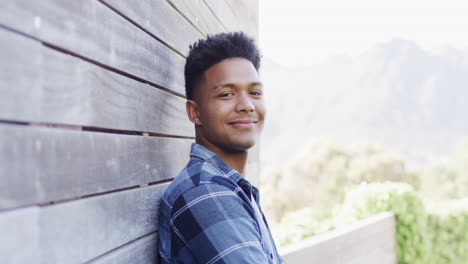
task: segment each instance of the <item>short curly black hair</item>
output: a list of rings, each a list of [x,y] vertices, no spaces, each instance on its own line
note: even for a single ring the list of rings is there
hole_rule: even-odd
[[[208,35],[206,39],[200,39],[192,45],[190,45],[190,50],[186,62],[184,71],[186,95],[189,100],[193,99],[193,91],[203,78],[203,75],[206,70],[215,64],[225,59],[236,57],[244,58],[250,61],[258,72],[260,66],[261,54],[253,39],[249,37],[242,32],[230,32],[228,33],[221,33],[214,35]]]

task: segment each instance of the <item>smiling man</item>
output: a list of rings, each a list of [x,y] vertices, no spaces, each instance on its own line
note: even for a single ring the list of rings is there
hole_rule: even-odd
[[[269,229],[260,207],[258,189],[250,184],[243,176],[245,169],[249,149],[255,145],[262,130],[265,116],[265,106],[263,96],[263,87],[258,74],[261,56],[253,40],[240,32],[234,33],[223,33],[200,40],[191,46],[185,67],[186,94],[188,99],[186,105],[188,117],[195,124],[196,142],[192,145],[189,163],[168,187],[161,200],[159,219],[159,249],[162,263],[284,263],[277,251]]]

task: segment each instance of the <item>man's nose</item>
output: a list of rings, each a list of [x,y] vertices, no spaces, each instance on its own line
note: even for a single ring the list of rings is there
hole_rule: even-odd
[[[255,106],[252,100],[252,99],[248,93],[243,93],[239,95],[238,100],[236,107],[236,111],[239,112],[245,111],[246,112],[252,112],[255,110]]]

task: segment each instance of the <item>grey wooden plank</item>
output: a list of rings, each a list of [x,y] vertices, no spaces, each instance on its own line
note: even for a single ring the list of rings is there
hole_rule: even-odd
[[[259,11],[259,4],[258,0],[224,0],[230,7],[234,15],[237,19],[241,27],[251,36],[258,39],[259,33],[258,35]],[[262,4],[267,4],[266,2]]]
[[[146,263],[159,264],[158,255],[158,249],[157,244],[158,240],[157,232],[152,234],[144,237],[130,243],[122,247],[105,254],[91,261],[87,262],[87,264],[126,264],[130,263],[135,264],[148,264]]]
[[[333,264],[344,263],[375,263],[375,259],[379,259],[381,263],[387,263],[392,264],[396,263],[395,234],[395,221],[393,213],[385,212],[360,221],[343,228],[320,234],[290,246],[280,249],[283,259],[288,263],[322,263],[324,262]]]
[[[75,57],[70,56],[46,47],[39,42],[10,31],[5,30],[0,28],[0,39],[3,44],[0,54],[0,95],[0,119],[28,122],[41,122],[148,132],[190,137],[194,135],[193,126],[186,116],[185,105],[185,99],[110,71]]]
[[[190,1],[182,0],[165,0],[170,3],[189,20],[194,25],[205,34],[214,34],[226,31],[227,30],[214,15],[206,4],[203,0]]]
[[[39,227],[41,231],[40,242],[40,250],[42,254],[41,263],[82,263],[92,259],[128,242],[157,230],[159,204],[161,195],[169,183],[155,185],[83,199],[41,208]]]
[[[188,161],[188,153],[193,140],[187,139],[124,135],[93,132],[85,132],[54,128],[0,124],[0,191],[0,209],[13,208],[33,204],[68,199],[169,179],[175,177]]]
[[[34,37],[46,42],[106,65],[174,91],[180,94],[184,94],[183,68],[185,62],[184,58],[132,24],[103,4],[95,0],[72,1],[50,0],[39,1],[17,0],[15,1],[0,1],[0,24]]]
[[[40,232],[38,223],[39,221],[38,207],[31,207],[28,208],[0,213],[0,263],[16,264],[29,263],[36,263],[40,257],[39,242],[39,236]]]
[[[141,0],[137,1],[115,0],[103,0],[103,1],[117,10],[146,30],[150,32],[163,41],[186,56],[189,49],[189,45],[193,43],[197,40],[203,37],[199,31],[191,24],[165,0]]]
[[[203,0],[215,14],[215,15],[221,22],[228,31],[237,31],[241,30],[246,31],[246,29],[241,26],[240,22],[236,16],[235,16],[230,7],[225,1],[221,0]]]
[[[82,263],[96,258],[116,248],[156,231],[158,220],[158,211],[161,195],[169,183],[155,185],[76,200],[69,202],[45,206],[21,209],[0,213],[0,230],[1,234],[0,241],[1,263]]]

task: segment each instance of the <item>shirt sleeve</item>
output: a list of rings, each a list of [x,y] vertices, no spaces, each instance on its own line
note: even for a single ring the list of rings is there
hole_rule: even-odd
[[[172,209],[171,223],[172,255],[181,262],[192,257],[199,263],[270,263],[262,247],[261,238],[253,211],[249,204],[237,195],[237,191],[243,191],[239,189],[234,191],[226,187],[216,184],[204,184],[186,191],[176,200]]]

